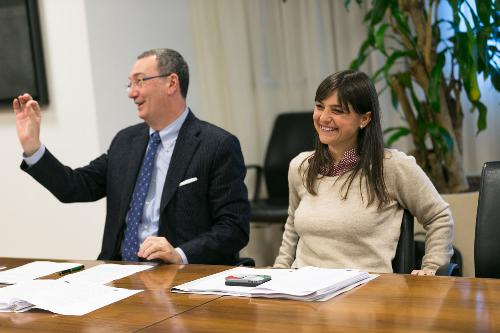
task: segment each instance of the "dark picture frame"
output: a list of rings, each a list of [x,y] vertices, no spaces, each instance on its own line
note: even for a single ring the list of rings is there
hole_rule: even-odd
[[[38,5],[37,0],[0,0],[0,21],[2,25],[0,32],[0,104],[3,105],[10,104],[15,97],[22,93],[28,93],[42,105],[48,104],[49,100],[45,70],[42,41],[40,29]]]

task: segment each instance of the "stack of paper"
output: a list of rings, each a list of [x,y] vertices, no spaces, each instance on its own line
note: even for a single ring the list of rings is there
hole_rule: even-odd
[[[369,281],[377,277],[379,275],[371,275],[366,272],[353,269],[332,269],[313,267],[305,267],[298,269],[261,269],[242,267],[238,267],[183,284],[173,287],[171,292],[231,295],[235,296],[256,297],[281,298],[311,301],[325,301],[337,295]],[[225,278],[229,276],[244,276],[247,275],[267,275],[271,276],[271,280],[255,287],[235,286],[229,286],[225,285]]]
[[[30,309],[34,307],[60,314],[67,315],[83,315],[107,305],[133,295],[142,290],[130,290],[93,284],[70,283],[59,280],[33,280],[23,282],[0,289],[0,312],[22,312]]]
[[[83,315],[107,305],[123,299],[142,291],[111,287],[102,284],[154,267],[150,265],[130,265],[102,264],[80,272],[64,276],[56,280],[33,280],[34,277],[38,277],[75,267],[80,264],[50,265],[61,263],[41,262],[35,262],[0,273],[6,273],[0,280],[19,283],[0,289],[0,312],[23,312],[35,307],[63,315]]]

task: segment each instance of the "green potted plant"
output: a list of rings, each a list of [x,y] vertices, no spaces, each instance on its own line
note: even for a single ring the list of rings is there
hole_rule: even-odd
[[[367,37],[360,48],[357,58],[351,63],[351,68],[358,69],[373,51],[379,52],[385,59],[385,63],[373,74],[374,81],[383,81],[383,90],[389,89],[394,107],[402,112],[407,126],[387,128],[385,132],[388,146],[402,137],[410,134],[415,149],[411,153],[441,193],[461,192],[469,188],[464,172],[462,128],[464,107],[460,100],[461,92],[465,93],[472,106],[471,111],[478,111],[477,134],[486,128],[487,107],[481,102],[481,92],[478,85],[478,79],[490,80],[495,90],[500,92],[500,61],[499,44],[500,0],[478,0],[474,1],[456,0],[371,0],[372,5],[364,19],[368,29]],[[438,16],[439,6],[448,6],[451,15],[447,17]],[[343,0],[347,9],[352,0]],[[354,0],[360,5],[364,0]]]

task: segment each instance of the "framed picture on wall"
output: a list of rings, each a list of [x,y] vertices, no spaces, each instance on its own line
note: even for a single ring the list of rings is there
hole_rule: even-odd
[[[29,93],[42,105],[48,104],[49,100],[48,95],[41,36],[40,30],[38,8],[36,0],[0,0],[0,21],[2,26],[0,32],[0,104],[5,105],[11,103],[12,99],[25,92]]]

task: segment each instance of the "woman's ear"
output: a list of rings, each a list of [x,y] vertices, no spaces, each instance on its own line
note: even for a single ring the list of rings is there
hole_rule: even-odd
[[[362,115],[361,120],[360,128],[364,128],[365,127],[370,123],[372,116],[372,112],[370,111]]]

